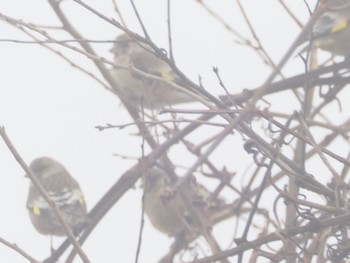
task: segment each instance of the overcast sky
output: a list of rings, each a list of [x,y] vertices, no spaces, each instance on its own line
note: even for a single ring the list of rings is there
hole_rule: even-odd
[[[141,140],[133,126],[122,130],[112,129],[100,132],[93,127],[107,123],[122,124],[132,121],[118,99],[94,80],[71,66],[57,55],[38,45],[6,42],[4,39],[31,40],[18,29],[0,19],[0,124],[5,126],[8,135],[27,163],[40,156],[50,156],[62,162],[79,182],[86,196],[88,208],[92,207],[119,176],[134,164],[141,155]],[[271,71],[257,56],[253,50],[237,43],[237,39],[193,0],[175,0],[172,6],[172,22],[175,59],[180,69],[197,83],[200,75],[205,88],[215,95],[224,93],[212,71],[213,66],[219,67],[221,77],[231,93],[236,93],[245,88],[257,87],[262,84]],[[25,205],[29,181],[4,144],[0,140],[0,206],[2,210],[0,237],[16,244],[39,260],[49,255],[49,237],[38,234],[31,225]],[[84,248],[92,262],[109,262],[114,258],[119,262],[133,262],[137,243],[140,220],[140,205],[141,191],[137,188],[124,196],[102,221],[85,244]],[[300,31],[295,22],[288,16],[276,0],[252,1],[242,1],[260,39],[276,64]],[[62,3],[65,12],[82,35],[91,40],[112,40],[121,32],[72,1],[67,0]],[[0,9],[2,14],[36,24],[51,26],[59,26],[58,19],[45,0],[30,1],[13,0],[0,2]],[[135,1],[147,29],[154,42],[167,49],[166,0],[153,0],[149,1]],[[170,239],[153,230],[151,224],[146,225],[141,262],[155,262],[169,247]],[[252,38],[234,1],[216,1],[211,7],[236,30],[245,37]],[[119,1],[120,8],[129,28],[141,34],[140,27],[128,1]],[[85,1],[107,16],[117,19],[111,1]],[[0,245],[0,257],[2,262],[26,262],[23,258],[9,248]],[[309,14],[302,0],[292,0],[291,8],[301,21],[305,22]],[[90,61],[69,51],[68,53],[78,64],[101,77]],[[301,61],[295,57],[286,67],[286,74],[292,75],[303,70]],[[93,44],[100,56],[111,59],[111,55],[108,51],[112,46],[108,44]],[[236,153],[230,144],[220,158],[224,167]],[[186,164],[175,150],[172,154],[175,163]],[[66,35],[52,30],[57,39],[71,39]],[[205,108],[198,104],[180,106],[186,108]],[[124,159],[113,156],[114,153],[133,158]],[[286,110],[293,110],[293,105],[286,105]],[[55,244],[59,244],[62,239],[54,238]],[[195,160],[189,160],[188,167]],[[54,48],[63,49],[52,44]]]

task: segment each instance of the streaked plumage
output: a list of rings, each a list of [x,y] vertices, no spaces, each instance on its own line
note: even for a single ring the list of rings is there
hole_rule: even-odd
[[[180,187],[178,191],[174,191],[174,184],[169,179],[164,171],[157,168],[152,168],[147,172],[142,184],[144,191],[144,210],[150,221],[155,228],[161,232],[171,237],[175,237],[176,240],[170,251],[160,262],[173,262],[173,258],[175,254],[199,236],[203,236],[210,247],[213,254],[217,253],[221,250],[219,245],[216,241],[211,232],[212,223],[210,218],[212,206],[206,201],[210,194],[205,188],[197,184],[193,178]],[[225,263],[229,261],[224,257],[220,262]],[[216,205],[222,205],[218,201]]]
[[[174,192],[172,188],[173,184],[169,180],[169,179],[163,171],[158,168],[153,168],[148,171],[147,176],[143,185],[145,193],[145,212],[153,226],[161,232],[170,236],[174,236],[184,229],[191,238],[191,239],[201,234],[201,227],[197,215],[193,214],[191,209],[195,208],[204,222],[208,224],[207,226],[209,229],[211,223],[209,218],[212,207],[210,205],[206,200],[209,196],[209,192],[203,187],[199,185],[194,181],[190,181],[180,188],[179,192]],[[182,194],[185,194],[187,198],[183,198]],[[216,205],[222,205],[218,201]]]
[[[85,201],[78,182],[72,177],[62,164],[51,158],[47,157],[42,157],[34,160],[30,165],[30,169],[37,177],[49,196],[58,206],[68,225],[73,230],[81,226],[85,222],[87,213]],[[65,235],[64,231],[54,211],[44,199],[35,186],[31,182],[27,202],[27,206],[32,223],[38,232],[42,234],[61,236]]]

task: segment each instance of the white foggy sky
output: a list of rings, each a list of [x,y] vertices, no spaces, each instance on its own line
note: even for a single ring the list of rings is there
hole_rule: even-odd
[[[141,137],[135,136],[136,128],[129,128],[122,130],[112,129],[101,132],[95,129],[96,125],[129,123],[131,119],[116,97],[104,89],[95,81],[69,65],[55,54],[38,45],[0,42],[0,125],[4,125],[11,140],[27,163],[40,156],[50,156],[62,162],[74,177],[80,182],[89,208],[93,206],[105,192],[136,160],[123,160],[111,155],[116,153],[134,157],[141,157]],[[172,20],[175,58],[180,69],[196,82],[200,74],[206,89],[214,94],[223,93],[212,70],[212,66],[218,66],[222,77],[230,92],[235,93],[244,88],[257,87],[267,78],[271,70],[262,63],[251,49],[234,43],[235,37],[228,32],[194,1],[176,0],[173,4]],[[36,258],[42,261],[49,253],[49,237],[39,235],[31,225],[25,206],[28,184],[23,171],[16,162],[3,142],[0,140],[0,205],[2,212],[0,228],[0,237],[16,244]],[[110,262],[113,258],[120,262],[134,262],[140,221],[140,191],[136,189],[128,192],[106,216],[95,230],[83,247],[92,262]],[[243,1],[264,46],[277,62],[288,48],[298,33],[298,27],[285,13],[276,0],[252,1]],[[122,32],[96,17],[72,1],[66,0],[63,4],[64,10],[76,28],[88,39],[112,40]],[[46,1],[33,1],[14,0],[0,2],[0,12],[9,16],[42,25],[58,25],[58,20]],[[135,1],[143,20],[152,38],[159,46],[167,48],[166,1],[161,0]],[[166,252],[171,240],[152,229],[151,225],[147,223],[140,262],[153,262]],[[250,36],[234,1],[215,1],[212,6],[229,24],[246,36]],[[129,1],[118,1],[123,15],[130,28],[141,33]],[[0,20],[0,39],[29,39],[17,29]],[[116,18],[111,1],[85,1],[107,16]],[[0,244],[0,257],[2,262],[26,262],[23,258],[10,249]],[[302,1],[287,1],[304,22],[307,18],[307,11]],[[111,59],[110,44],[95,44],[94,46],[101,56]],[[79,55],[73,55],[75,62],[98,74],[91,62]],[[287,67],[289,74],[303,71],[301,60],[295,58]],[[234,150],[228,144],[226,156],[221,156],[223,164],[234,158]],[[184,108],[203,107],[195,104],[180,106]],[[56,33],[57,38],[70,39],[67,35]],[[174,160],[184,161],[174,152]],[[55,244],[60,244],[61,239],[55,238]]]

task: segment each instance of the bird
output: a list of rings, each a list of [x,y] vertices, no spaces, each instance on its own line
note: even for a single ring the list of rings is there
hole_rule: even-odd
[[[50,157],[41,157],[32,161],[29,168],[39,181],[45,191],[52,201],[55,202],[68,226],[74,231],[80,228],[86,222],[87,214],[87,210],[84,196],[78,183],[70,174],[62,164]],[[54,210],[45,200],[35,185],[31,182],[29,187],[29,191],[26,205],[28,210],[31,221],[36,230],[41,234],[55,236],[65,236],[66,234]]]
[[[173,262],[168,258],[174,256],[176,252],[182,248],[181,245],[189,243],[202,234],[207,241],[213,253],[215,253],[221,250],[210,232],[212,225],[210,218],[210,206],[204,198],[208,197],[210,192],[206,190],[203,196],[203,187],[196,183],[192,178],[176,191],[173,190],[174,182],[171,182],[165,171],[157,167],[154,167],[145,172],[145,176],[142,177],[142,187],[144,190],[144,211],[154,228],[166,235],[170,237],[182,237],[180,244],[175,245],[174,251],[164,258],[161,262]],[[224,258],[221,262],[227,262]]]
[[[196,226],[191,223],[190,215],[185,203],[180,196],[171,192],[171,183],[163,171],[158,168],[153,168],[147,173],[145,181],[143,183],[145,193],[144,206],[145,212],[153,226],[161,232],[169,236],[175,236],[183,228],[190,232],[198,230],[192,228]]]
[[[195,99],[189,95],[182,92],[174,88],[174,87],[163,81],[145,77],[135,73],[130,70],[116,66],[111,69],[111,74],[117,83],[121,94],[126,101],[130,104],[140,108],[141,104],[144,109],[157,110],[163,107],[183,103],[193,102]],[[126,34],[122,34],[115,39],[113,48],[109,51],[113,52],[115,65],[122,65],[127,67],[131,66],[137,69],[157,77],[161,77],[165,79],[181,86],[188,87],[185,83],[172,69],[164,60],[156,56],[149,45],[131,38]]]
[[[350,55],[350,25],[349,27],[350,19],[350,0],[329,0],[325,11],[315,22],[312,28],[311,35],[309,39],[313,47],[319,48],[328,52],[334,55],[345,56]]]

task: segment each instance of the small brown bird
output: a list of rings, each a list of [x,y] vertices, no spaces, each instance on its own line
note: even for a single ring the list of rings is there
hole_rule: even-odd
[[[37,159],[36,159],[30,164],[30,168],[33,173],[38,179],[52,201],[54,201],[60,210],[67,224],[73,231],[81,226],[85,222],[87,213],[85,201],[82,192],[78,183],[69,173],[64,166],[52,158],[46,157],[42,157]],[[29,193],[27,201],[27,207],[29,211],[30,219],[36,230],[42,234],[49,235],[64,236],[65,234],[64,230],[54,211],[45,200],[36,187],[31,182],[29,190]]]
[[[180,248],[183,245],[193,240],[202,234],[206,239],[213,253],[220,251],[220,248],[211,233],[212,223],[210,219],[210,206],[205,198],[209,197],[209,191],[206,197],[202,195],[205,188],[198,185],[195,181],[191,180],[183,185],[178,192],[174,192],[172,187],[173,185],[164,171],[158,168],[152,168],[147,172],[142,184],[144,191],[144,209],[147,216],[154,227],[161,232],[171,237],[182,237],[181,245],[175,248],[171,255],[164,258],[162,262],[172,262],[171,259]],[[228,262],[224,258],[221,262]]]
[[[176,89],[165,82],[149,78],[143,77],[126,69],[116,67],[116,68],[111,69],[111,72],[121,90],[120,91],[123,96],[130,104],[138,107],[142,104],[144,108],[151,109],[158,109],[165,106],[195,101],[192,97]],[[181,79],[171,68],[167,63],[153,53],[151,48],[146,44],[133,40],[127,34],[122,34],[116,38],[114,46],[110,51],[114,54],[114,60],[116,64],[120,64],[127,67],[132,66],[140,70],[158,77],[161,77],[167,80],[175,83],[181,86],[185,85]]]
[[[191,222],[193,220],[186,204],[179,194],[173,193],[170,188],[171,185],[168,178],[163,171],[157,168],[153,168],[148,173],[145,182],[143,183],[145,194],[145,207],[144,205],[145,212],[153,226],[161,232],[169,236],[176,236],[180,231],[185,229],[187,232],[195,234],[198,230],[195,224]]]

